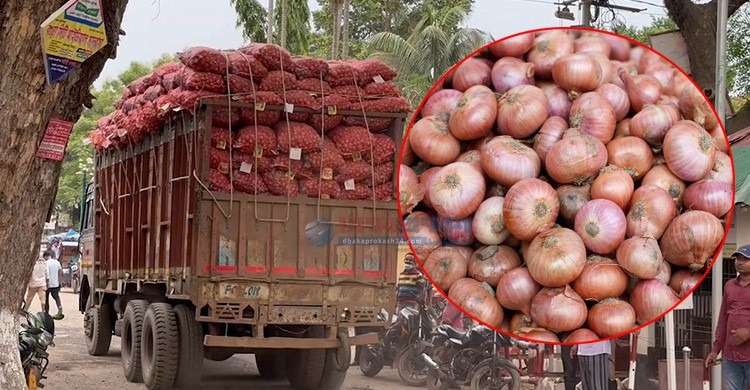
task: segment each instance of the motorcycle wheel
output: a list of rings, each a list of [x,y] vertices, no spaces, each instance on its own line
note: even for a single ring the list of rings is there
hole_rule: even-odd
[[[432,390],[450,390],[450,384],[442,380],[440,374],[435,370],[432,369],[428,371],[427,378],[427,389]]]
[[[416,348],[410,347],[399,355],[395,363],[401,381],[405,384],[412,387],[424,387],[427,382],[427,369],[426,364],[418,354]]]
[[[520,390],[520,375],[516,366],[506,361],[498,361],[496,366],[493,371],[491,359],[487,359],[476,367],[471,377],[470,390]]]
[[[359,362],[359,367],[364,376],[369,377],[374,377],[382,370],[384,366],[384,362],[382,357],[378,354],[372,350],[370,346],[364,346],[360,353]]]
[[[25,375],[26,379],[26,383],[28,390],[37,390],[41,388],[40,385],[41,373],[40,369],[36,366],[30,366],[26,371]]]

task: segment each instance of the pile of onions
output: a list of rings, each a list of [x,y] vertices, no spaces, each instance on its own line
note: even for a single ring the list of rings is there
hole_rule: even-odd
[[[473,318],[489,326],[538,342],[585,342],[621,336],[662,316],[697,286],[720,249],[732,208],[733,172],[725,134],[711,111],[709,103],[689,79],[659,55],[622,37],[596,32],[561,29],[520,35],[493,44],[446,75],[436,91],[426,101],[407,134],[399,188],[405,232],[418,259],[437,288]]]

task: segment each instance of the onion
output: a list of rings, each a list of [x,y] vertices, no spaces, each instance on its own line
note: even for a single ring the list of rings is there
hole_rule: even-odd
[[[459,156],[461,147],[460,143],[450,132],[448,128],[448,114],[444,113],[439,115],[425,117],[414,123],[408,135],[410,145],[415,154],[424,161],[432,165],[446,165],[453,161]]]
[[[643,74],[637,75],[632,75],[626,72],[620,73],[620,75],[625,85],[631,103],[631,107],[636,111],[641,111],[645,105],[657,103],[662,94],[662,85],[657,79],[652,76]]]
[[[600,171],[600,173],[593,182],[591,186],[591,199],[606,199],[612,201],[624,211],[627,207],[634,192],[634,183],[632,177],[624,170],[615,166],[607,166]]]
[[[596,92],[588,92],[578,97],[572,104],[570,114],[570,127],[579,129],[582,134],[593,136],[606,144],[613,138],[616,124],[615,110],[606,99]]]
[[[548,103],[545,93],[539,88],[532,85],[520,85],[511,89],[501,96],[497,103],[497,114],[496,118],[498,130],[500,134],[512,136],[516,138],[525,138],[537,131],[548,117]]]
[[[644,235],[645,236],[632,237],[624,241],[617,250],[616,258],[619,265],[628,273],[640,279],[654,279],[659,273],[659,268],[663,258],[658,242],[652,236]]]
[[[449,113],[454,110],[463,94],[463,92],[453,89],[443,89],[432,94],[423,105],[421,111],[422,118],[445,112]]]
[[[630,136],[630,130],[629,125],[630,127],[631,118],[626,118],[616,124],[615,134],[614,138],[620,138],[628,136]]]
[[[556,84],[550,82],[538,81],[536,84],[545,94],[548,100],[549,110],[549,117],[556,116],[563,118],[566,122],[569,118],[572,102],[569,97],[567,92]]]
[[[423,172],[419,179],[420,184],[424,189],[429,189],[431,185],[432,181],[437,173],[443,168],[441,167],[431,167]],[[424,190],[424,197],[422,203],[429,208],[433,208],[429,196],[429,190]]]
[[[695,122],[684,120],[675,124],[668,132],[664,139],[664,156],[668,166],[675,175],[686,181],[696,181],[706,176],[712,169],[716,150],[711,136]]]
[[[468,268],[467,260],[461,252],[453,248],[447,247],[442,247],[434,250],[424,262],[423,267],[433,284],[441,290],[445,292],[449,292],[452,285],[458,280],[466,277]]]
[[[704,274],[700,272],[685,270],[680,270],[674,274],[669,282],[669,286],[677,293],[678,297],[682,298],[686,296],[702,281]]]
[[[724,153],[728,153],[728,148],[729,148],[726,135],[724,131],[721,126],[722,125],[718,125],[709,130],[709,134],[713,137],[716,148],[720,151]]]
[[[529,314],[532,300],[541,289],[543,287],[534,280],[526,267],[519,267],[511,270],[504,274],[497,283],[496,297],[498,301],[504,308],[521,311],[522,313]]]
[[[566,336],[562,341],[567,344],[577,345],[582,343],[589,342],[595,340],[599,340],[599,336],[588,328],[579,328]]]
[[[611,83],[614,75],[615,75],[615,69],[612,63],[609,58],[605,55],[601,53],[597,52],[585,52],[584,54],[589,56],[599,63],[600,68],[601,66],[602,74],[601,80],[599,86],[606,83]]]
[[[410,167],[404,165],[400,165],[399,176],[399,193],[401,214],[407,214],[412,212],[412,211],[423,198],[425,194],[425,189],[420,184],[416,174]]]
[[[533,239],[525,255],[526,264],[533,278],[541,285],[547,287],[563,287],[574,281],[582,272],[586,261],[586,248],[581,238],[572,230],[564,228],[554,228],[541,233]]]
[[[516,336],[530,340],[534,342],[551,343],[560,343],[559,339],[556,334],[548,330],[541,328],[520,328],[515,334]]]
[[[631,48],[630,53],[629,61],[633,63],[638,64],[640,60],[640,59],[647,50],[643,47],[645,46],[636,45]]]
[[[557,188],[557,192],[560,205],[560,209],[559,214],[566,220],[570,222],[574,221],[576,216],[580,209],[585,204],[591,200],[591,186],[587,184],[582,186],[567,185],[563,185]]]
[[[705,211],[692,210],[684,213],[675,218],[666,230],[661,240],[661,246],[665,259],[674,265],[685,266],[694,271],[702,269],[706,263],[714,257],[724,237],[724,228],[718,218]]]
[[[638,73],[647,73],[651,69],[658,66],[661,66],[666,63],[662,57],[657,53],[649,48],[644,49],[642,54],[637,62],[638,64]]]
[[[602,84],[603,80],[603,72],[600,63],[590,55],[584,54],[576,53],[563,56],[554,63],[552,69],[552,75],[556,84],[568,91],[573,99],[582,93],[592,91]]]
[[[667,89],[671,84],[675,74],[677,72],[675,68],[668,64],[661,66],[656,66],[649,70],[646,74],[652,76],[659,81],[663,91]]]
[[[418,260],[425,261],[433,251],[441,246],[442,242],[436,226],[431,216],[424,212],[418,211],[409,215],[404,218],[404,226],[406,235],[412,249]]]
[[[686,83],[679,95],[679,107],[682,114],[686,119],[693,121],[707,129],[711,129],[717,126],[719,123],[709,103],[704,96],[701,91],[696,88],[692,83]]]
[[[502,323],[504,315],[502,308],[495,298],[491,288],[485,282],[484,284],[470,278],[464,278],[455,282],[451,287],[448,297],[472,317],[481,322],[493,327],[499,326]]]
[[[656,240],[660,239],[666,228],[678,213],[678,211],[673,200],[669,194],[663,189],[654,185],[642,185],[633,194],[627,216],[627,237],[641,236],[642,234],[647,233],[654,237]]]
[[[459,140],[472,140],[481,138],[490,133],[495,121],[497,114],[497,100],[492,90],[488,87],[479,85],[469,88],[460,99],[455,109],[452,113],[449,120],[449,128],[452,134]]]
[[[585,34],[574,41],[575,52],[580,53],[594,52],[599,53],[609,58],[611,51],[611,47],[603,38],[604,34],[598,34]]]
[[[628,286],[628,277],[615,260],[595,255],[588,257],[581,274],[570,286],[585,300],[592,300],[599,301],[609,298],[619,297],[624,294]]]
[[[704,179],[710,180],[714,180],[723,181],[734,185],[734,174],[732,165],[732,159],[725,153],[717,150],[715,154],[714,164],[712,170]]]
[[[469,150],[460,155],[454,162],[463,162],[468,163],[479,172],[483,173],[481,165],[481,154],[480,150]]]
[[[732,188],[732,184],[722,181],[714,180],[700,180],[687,187],[684,196],[684,204],[687,209],[706,211],[719,218],[726,214],[732,207],[734,192]]]
[[[471,256],[473,255],[474,249],[470,246],[463,246],[450,244],[443,247],[446,248],[450,248],[459,252],[463,256],[466,261],[467,265],[470,260],[471,260]]]
[[[601,141],[592,136],[583,134],[574,129],[570,129],[565,132],[563,139],[553,145],[548,152],[545,161],[545,166],[550,177],[557,182],[563,184],[575,183],[581,184],[597,173],[607,162],[607,149]]]
[[[482,156],[480,160],[481,166],[484,171],[491,179],[504,186],[509,187],[516,183],[520,180],[526,178],[533,178],[539,175],[541,167],[541,162],[538,155],[529,147],[521,143],[517,140],[509,136],[499,136],[492,139],[485,144],[481,151]]]
[[[606,147],[608,155],[608,163],[624,169],[637,181],[643,177],[653,166],[653,154],[649,146],[643,139],[633,136],[629,136],[612,140]]]
[[[668,166],[664,164],[654,166],[644,177],[641,183],[642,186],[654,185],[666,191],[672,198],[677,208],[680,209],[683,203],[683,198],[686,188],[685,182],[672,173]]]
[[[615,117],[616,121],[621,121],[626,117],[630,110],[630,103],[628,95],[622,88],[610,83],[606,83],[599,86],[595,91],[599,94],[611,105],[615,112]]]
[[[645,325],[663,315],[679,303],[679,300],[675,293],[664,283],[656,279],[651,279],[638,282],[631,293],[630,298],[630,303],[635,311],[637,321],[639,325]]]
[[[498,58],[507,57],[519,57],[527,53],[531,49],[534,44],[534,35],[530,33],[525,33],[497,41],[487,47],[492,54]]]
[[[687,75],[680,71],[676,72],[670,85],[665,89],[665,93],[671,96],[680,97],[685,87],[689,85],[694,89],[696,88],[691,80]]]
[[[495,196],[486,199],[481,203],[474,216],[472,226],[473,233],[477,240],[483,244],[488,245],[497,245],[502,243],[510,236],[510,232],[506,229],[503,219],[503,211],[504,197]]]
[[[672,123],[676,123],[682,119],[682,115],[679,110],[679,99],[675,97],[667,95],[662,95],[657,105],[661,106],[670,116]]]
[[[565,31],[555,30],[551,30],[543,33],[536,37],[533,48],[528,52],[527,60],[535,65],[535,76],[544,79],[550,79],[552,76],[552,69],[555,62],[560,58],[574,52],[574,43],[572,38]]]
[[[583,300],[573,289],[568,286],[564,286],[559,288],[544,288],[536,295],[532,301],[530,314],[533,321],[542,327],[555,332],[573,331],[585,324],[588,312],[586,304]]]
[[[508,190],[503,205],[503,222],[512,235],[523,241],[528,241],[532,239],[538,234],[551,228],[558,216],[560,205],[556,192],[547,182],[534,178],[527,178],[519,181]]]
[[[592,252],[599,254],[609,254],[616,250],[625,237],[626,229],[626,220],[625,215],[619,205],[607,199],[594,199],[583,206],[577,214],[575,220],[575,231],[581,238],[586,248]]]
[[[663,106],[659,105],[645,105],[641,111],[634,115],[629,125],[631,135],[644,139],[650,146],[660,149],[662,145],[665,136],[673,124],[672,118]]]
[[[438,228],[443,237],[452,243],[458,245],[471,245],[475,240],[472,230],[472,218],[471,216],[459,219],[453,219],[440,216],[438,219]]]
[[[515,87],[522,85],[534,85],[534,65],[512,57],[506,57],[500,59],[493,65],[492,70],[491,77],[495,92],[503,94]]]
[[[511,332],[514,333],[524,328],[534,328],[538,326],[529,316],[529,315],[523,312],[517,312],[511,317],[509,327]],[[529,302],[529,308],[530,306],[530,300]]]
[[[588,326],[601,337],[610,337],[627,333],[635,328],[636,316],[635,311],[631,305],[627,302],[619,299],[609,298],[594,305],[590,310],[588,314]]]
[[[491,85],[491,66],[477,58],[469,58],[464,61],[455,69],[452,82],[454,88],[459,91],[465,91],[474,86],[487,86]]]
[[[403,150],[402,148],[401,159],[401,164],[408,166],[412,165],[416,160],[416,156],[410,146],[409,142],[403,142],[402,144]]]
[[[568,124],[563,118],[555,116],[550,116],[544,123],[538,133],[535,135],[534,140],[533,148],[536,153],[542,162],[545,160],[547,153],[552,146],[560,140],[561,140],[566,129],[568,129]]]
[[[521,260],[517,252],[513,249],[507,246],[500,246],[493,245],[483,247],[475,251],[469,263],[468,275],[478,281],[485,282],[494,288],[498,286],[499,280],[509,271],[521,266]]]
[[[630,55],[631,43],[627,40],[616,35],[606,34],[601,34],[601,38],[610,46],[611,52],[610,56],[615,60],[620,61],[627,61]]]
[[[456,219],[466,217],[474,213],[484,199],[484,193],[486,189],[486,184],[483,175],[473,168],[471,164],[462,162],[454,162],[444,167],[436,175],[429,189],[429,195],[433,206],[439,215]]]
[[[671,266],[669,262],[665,260],[662,260],[659,266],[659,274],[653,279],[657,279],[667,284],[668,284],[672,276]]]

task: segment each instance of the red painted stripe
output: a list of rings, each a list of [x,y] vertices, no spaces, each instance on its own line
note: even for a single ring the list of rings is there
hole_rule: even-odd
[[[363,275],[366,277],[371,278],[379,278],[384,274],[380,271],[363,271]]]
[[[297,268],[295,267],[275,267],[272,269],[272,273],[283,274],[296,274],[297,272]]]
[[[236,272],[238,268],[236,267],[238,266],[216,266],[215,269],[216,272],[226,273],[227,272]]]
[[[329,270],[325,269],[307,268],[305,271],[306,274],[311,275],[327,275]]]
[[[245,268],[245,272],[252,273],[265,273],[267,270],[268,269],[264,266],[248,266]]]
[[[354,270],[348,269],[336,269],[335,271],[335,275],[354,275]]]

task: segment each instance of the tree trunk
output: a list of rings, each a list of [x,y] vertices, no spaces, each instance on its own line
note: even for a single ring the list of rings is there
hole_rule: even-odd
[[[340,32],[341,22],[341,16],[340,12],[341,6],[341,0],[331,0],[332,14],[332,24],[333,22],[332,31],[332,55],[331,59],[334,60],[338,59],[339,53]]]
[[[281,15],[281,19],[280,44],[283,48],[287,49],[287,34],[288,16],[288,12],[289,0],[281,0],[281,9],[282,7]]]
[[[343,17],[342,40],[341,47],[342,45],[341,56],[345,59],[349,57],[349,51],[350,33],[349,29],[350,25],[350,0],[344,0],[342,8]]]
[[[267,43],[272,44],[274,40],[273,41],[274,26],[275,22],[274,13],[274,0],[268,0],[268,9],[267,32]]]
[[[75,123],[80,116],[85,104],[91,106],[90,87],[100,74],[107,59],[115,55],[122,19],[128,0],[107,0],[103,12],[109,44],[83,64],[79,70],[55,86],[47,86],[42,58],[41,39],[39,25],[51,14],[64,4],[64,0],[30,2],[22,0],[5,0],[0,3],[0,68],[0,180],[4,183],[0,190],[0,260],[0,328],[0,389],[26,389],[18,351],[18,310],[35,261],[38,256],[38,245],[50,205],[53,201],[61,168],[61,163],[35,158],[36,152],[49,120],[54,117]]]

